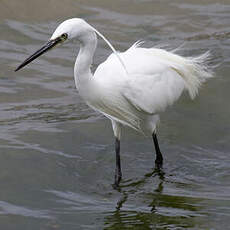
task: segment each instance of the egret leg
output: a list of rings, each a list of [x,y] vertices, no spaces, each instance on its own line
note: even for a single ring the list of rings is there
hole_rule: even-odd
[[[156,153],[155,168],[156,169],[158,170],[162,168],[163,164],[163,157],[160,150],[156,134],[157,133],[153,132],[152,136],[155,148]]]
[[[114,184],[117,188],[119,184],[122,177],[121,169],[120,156],[120,141],[117,137],[115,140],[115,146],[116,158],[116,162],[115,177],[115,182]]]

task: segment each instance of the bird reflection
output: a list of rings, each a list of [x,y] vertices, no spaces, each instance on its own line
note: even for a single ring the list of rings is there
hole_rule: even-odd
[[[164,188],[168,182],[168,180],[163,171],[154,171],[149,173],[148,173],[141,179],[137,181],[123,181],[118,190],[117,190],[121,195],[115,206],[115,210],[106,214],[104,225],[104,230],[129,229],[163,229],[162,226],[171,228],[172,225],[179,229],[190,228],[194,228],[197,223],[196,218],[197,212],[200,217],[199,211],[203,209],[199,203],[203,200],[197,198],[172,195],[163,192]],[[150,186],[151,182],[153,183],[152,188]]]
[[[119,199],[117,203],[116,210],[119,211],[122,207],[124,203],[128,200],[128,191],[125,190],[125,188],[134,187],[138,187],[145,184],[147,179],[158,176],[160,180],[160,182],[157,187],[154,191],[154,193],[162,193],[163,189],[164,174],[163,170],[158,170],[156,169],[151,172],[146,174],[145,174],[143,178],[137,181],[129,183],[129,184],[119,186],[119,188],[117,188],[117,192],[118,190],[122,195],[120,199]]]
[[[154,197],[150,204],[147,206],[150,207],[150,214],[153,213],[156,207],[157,203],[157,196],[163,192],[164,174],[165,173],[161,170],[155,170],[151,172],[146,174],[145,175],[142,179],[126,184],[121,184],[117,190],[121,195],[119,199],[116,204],[116,208],[114,212],[110,213],[111,215],[107,216],[106,218],[105,225],[109,224],[110,226],[103,229],[122,229],[126,226],[127,222],[128,221],[132,221],[132,218],[138,219],[140,215],[138,211],[134,210],[128,211],[124,211],[123,208],[126,202],[128,201],[129,196],[138,191],[137,190],[136,191],[137,187],[140,192],[139,187],[145,185],[150,178],[153,178],[158,176],[160,181],[156,188],[153,191]],[[144,225],[148,226],[148,223],[144,223]]]
[[[149,205],[150,208],[151,206],[151,211],[153,214],[156,210],[156,207],[159,202],[158,197],[158,195],[162,193],[163,189],[163,181],[159,181],[161,182],[159,183],[157,188],[154,190],[156,195],[153,200]]]

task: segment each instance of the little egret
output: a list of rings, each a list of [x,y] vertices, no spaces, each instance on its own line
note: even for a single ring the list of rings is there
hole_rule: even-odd
[[[146,135],[151,135],[154,143],[156,155],[155,168],[159,170],[162,168],[163,158],[160,150],[156,133],[156,127],[159,122],[159,114],[176,101],[181,95],[184,90],[187,91],[192,99],[197,95],[199,87],[207,79],[212,77],[212,73],[205,67],[205,62],[209,56],[208,52],[198,57],[188,57],[186,58],[159,48],[142,48],[140,42],[135,43],[134,45],[124,52],[118,53],[104,36],[82,19],[78,18],[73,18],[65,21],[60,24],[46,44],[23,62],[15,71],[20,69],[41,55],[57,45],[69,40],[77,40],[80,44],[80,50],[74,66],[74,75],[75,83],[80,95],[89,106],[103,114],[111,120],[115,139],[116,164],[115,175],[115,186],[118,186],[122,176],[120,160],[120,147],[121,129],[124,124]],[[105,40],[113,52],[106,61],[100,64],[93,75],[90,68],[93,60],[93,56],[97,45],[97,39],[96,34]]]

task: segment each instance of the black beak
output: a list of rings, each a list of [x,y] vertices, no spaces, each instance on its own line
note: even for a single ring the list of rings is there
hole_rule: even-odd
[[[51,49],[57,45],[57,44],[62,42],[63,40],[59,37],[57,38],[49,41],[41,48],[28,58],[20,65],[15,69],[15,72],[19,70],[24,67],[24,66],[28,64],[38,57]]]

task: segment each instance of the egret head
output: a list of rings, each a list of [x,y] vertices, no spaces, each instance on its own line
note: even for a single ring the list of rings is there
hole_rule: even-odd
[[[98,31],[82,19],[78,18],[73,18],[67,20],[63,22],[58,26],[49,40],[43,47],[38,50],[24,61],[24,62],[15,69],[15,71],[17,71],[25,66],[41,55],[55,47],[59,44],[61,44],[68,40],[77,39],[75,40],[81,41],[79,42],[83,44],[85,43],[90,44],[93,40],[96,41],[96,34],[102,38],[108,45],[115,54],[123,67],[126,73],[127,73],[126,67],[114,48],[110,42]]]
[[[81,37],[86,35],[94,30],[91,26],[82,19],[78,18],[71,18],[73,19],[69,19],[61,23],[56,29],[50,39],[50,40],[54,40],[60,37],[67,35],[68,40],[76,39],[81,41],[82,40]]]
[[[80,41],[85,41],[88,34],[94,32],[94,31],[93,27],[92,27],[82,19],[78,18],[72,18],[74,19],[69,19],[63,22],[58,26],[49,40],[43,47],[38,50],[24,61],[24,62],[15,69],[15,71],[17,71],[25,66],[41,55],[55,47],[59,44],[61,44],[68,40],[76,39]]]

